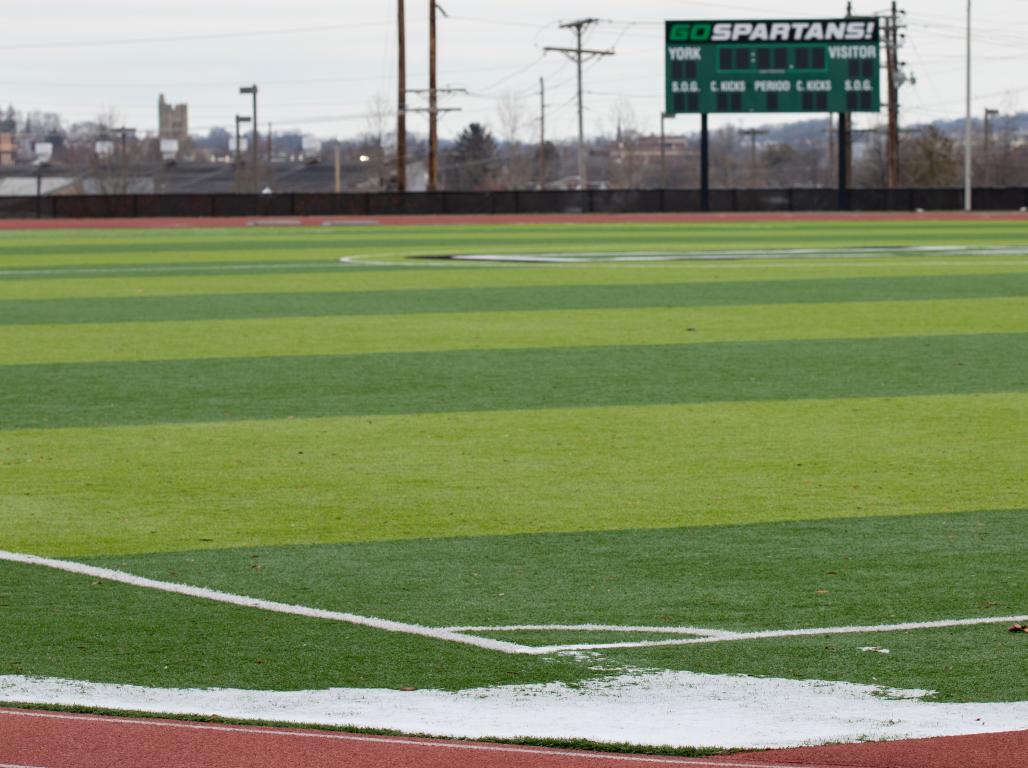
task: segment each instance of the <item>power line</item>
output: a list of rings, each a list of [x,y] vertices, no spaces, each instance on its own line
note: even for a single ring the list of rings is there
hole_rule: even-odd
[[[75,41],[16,43],[0,45],[0,50],[16,50],[114,46],[165,43],[275,36],[346,30],[357,28],[362,28],[388,26],[392,22],[384,21],[359,22],[342,25],[318,25],[283,29],[186,35]]]

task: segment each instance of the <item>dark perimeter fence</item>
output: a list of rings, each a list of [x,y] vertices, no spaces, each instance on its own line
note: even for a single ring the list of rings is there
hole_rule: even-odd
[[[31,197],[0,197],[0,218],[224,217],[229,216],[357,216],[479,214],[644,213],[678,213],[702,211],[699,190],[588,190],[578,191],[417,192],[413,193],[295,193],[262,195],[248,194],[70,195]],[[793,189],[711,189],[709,210],[713,212],[810,212],[838,210],[838,190],[797,188]],[[963,190],[947,188],[912,188],[904,189],[849,189],[848,211],[954,211],[963,209]],[[988,211],[1014,211],[1028,208],[1028,188],[978,188],[973,193],[974,209]]]

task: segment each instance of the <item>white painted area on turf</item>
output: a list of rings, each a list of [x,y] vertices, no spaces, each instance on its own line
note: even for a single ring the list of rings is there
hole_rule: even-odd
[[[18,676],[0,676],[0,700],[51,706],[56,705],[324,725],[394,729],[440,736],[474,738],[578,738],[604,742],[625,741],[644,745],[709,746],[744,748],[782,747],[831,742],[928,737],[1023,729],[1028,721],[1028,702],[981,704],[951,704],[926,701],[927,691],[890,689],[842,682],[804,681],[667,671],[651,673],[636,672],[587,682],[573,687],[557,683],[493,687],[451,692],[428,690],[407,692],[383,689],[338,689],[280,692],[227,689],[164,689]]]
[[[126,584],[132,586],[265,611],[352,624],[397,633],[431,638],[509,654],[543,655],[556,653],[671,646],[794,637],[905,631],[1007,623],[1028,622],[1028,614],[951,619],[893,624],[819,627],[741,632],[708,628],[686,627],[648,627],[594,624],[519,625],[439,628],[267,600],[178,583],[151,579],[126,572],[70,561],[0,550],[0,560],[51,569]],[[535,646],[507,642],[477,636],[471,632],[503,632],[508,631],[596,631],[616,633],[659,633],[685,636],[643,641]]]

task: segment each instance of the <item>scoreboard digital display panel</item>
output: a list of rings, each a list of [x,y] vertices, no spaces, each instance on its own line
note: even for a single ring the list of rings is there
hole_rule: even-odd
[[[697,113],[876,112],[880,109],[879,22],[877,18],[846,18],[831,20],[717,21],[667,21],[666,26],[666,114]]]

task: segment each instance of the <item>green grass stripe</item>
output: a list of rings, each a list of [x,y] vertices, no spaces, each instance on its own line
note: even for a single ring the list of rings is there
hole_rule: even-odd
[[[245,320],[17,326],[0,326],[0,365],[309,355],[332,355],[398,352],[561,347],[571,344],[587,346],[683,344],[736,341],[886,337],[1028,332],[1028,298],[1005,299],[781,305],[694,308],[471,313],[361,317],[282,318]]]
[[[851,248],[855,246],[960,245],[984,246],[1024,244],[1028,236],[1028,222],[879,222],[797,222],[784,220],[775,222],[541,225],[463,225],[322,229],[176,230],[6,233],[0,239],[0,268],[74,264],[114,264],[139,263],[140,254],[153,263],[218,261],[287,260],[308,261],[314,258],[365,253],[380,254],[410,253],[423,255],[492,252],[509,253],[598,250],[606,251],[766,249],[800,247]]]
[[[42,324],[237,319],[267,317],[406,314],[452,312],[479,312],[707,306],[1010,297],[1028,294],[1028,272],[1016,274],[762,281],[725,283],[546,286],[531,287],[285,294],[237,294],[115,298],[111,299],[0,300],[0,324]]]
[[[280,601],[382,616],[436,626],[451,624],[595,623],[706,626],[749,630],[880,623],[1008,614],[1025,610],[1028,584],[1010,564],[1020,561],[1026,509],[956,514],[657,530],[490,537],[342,545],[236,549],[103,558],[96,563],[155,578],[196,584]],[[328,688],[332,686],[457,688],[506,682],[575,681],[598,675],[591,667],[686,669],[803,679],[824,679],[939,691],[943,700],[1023,700],[1023,641],[997,626],[900,633],[781,639],[689,648],[610,651],[578,661],[566,658],[544,663],[323,622],[271,615],[21,566],[0,564],[0,602],[4,603],[5,643],[0,672],[178,687]],[[868,644],[891,648],[888,658],[858,651]]]
[[[3,432],[0,448],[0,540],[5,548],[59,556],[299,543],[681,526],[1028,507],[1024,470],[1028,397],[1020,394],[821,400],[441,414]]]
[[[0,274],[0,299],[43,299],[247,293],[315,293],[319,292],[570,285],[618,285],[633,284],[767,281],[859,277],[905,277],[925,275],[958,275],[1007,274],[1028,271],[1028,261],[1023,257],[933,257],[918,258],[831,259],[809,260],[589,264],[552,266],[496,265],[429,267],[366,267],[344,266],[334,261],[326,262],[312,274],[263,269],[261,265],[237,264],[238,268],[224,274],[203,273],[170,275],[138,265],[125,268],[140,270],[117,278],[106,273],[82,272],[35,279]]]
[[[527,409],[616,405],[1008,392],[1028,390],[1028,333],[879,339],[716,343],[709,344],[458,351],[417,353],[4,366],[0,371],[0,429],[329,416]]]

